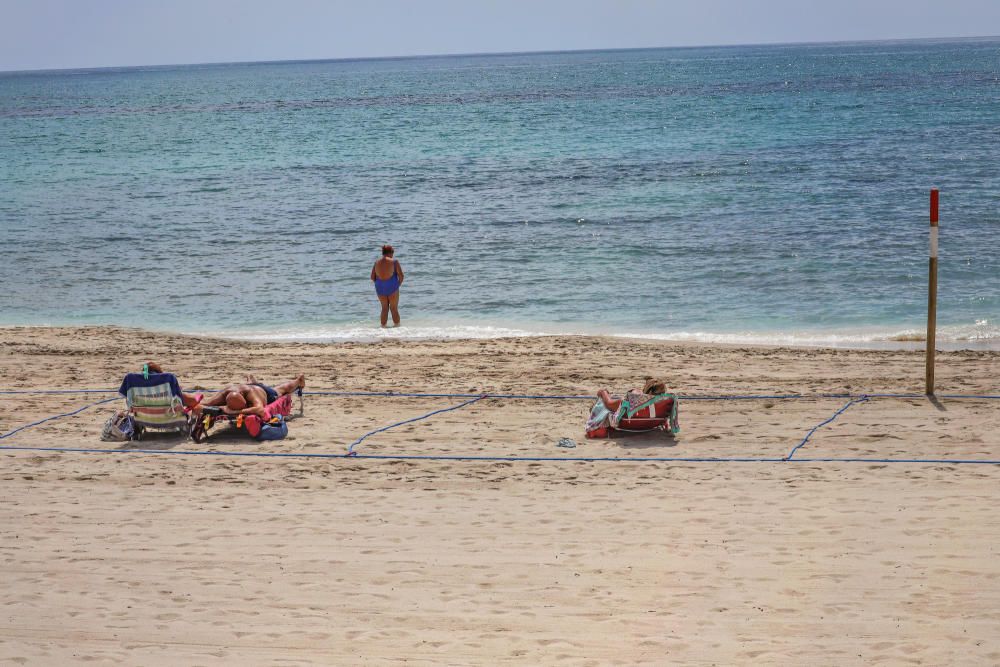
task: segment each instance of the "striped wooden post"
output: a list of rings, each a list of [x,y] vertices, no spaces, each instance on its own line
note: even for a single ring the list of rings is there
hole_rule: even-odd
[[[938,189],[931,189],[930,194],[930,231],[929,264],[928,311],[926,343],[926,388],[925,393],[929,396],[934,395],[935,369],[936,321],[937,291],[938,257],[938,211],[939,193]]]

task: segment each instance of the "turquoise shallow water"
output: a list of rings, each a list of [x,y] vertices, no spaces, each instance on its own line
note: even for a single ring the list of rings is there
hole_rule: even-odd
[[[845,344],[889,340],[922,332],[926,309],[928,189],[941,188],[940,338],[962,346],[1000,342],[1000,43],[1000,39],[563,53],[0,73],[0,227],[8,249],[0,266],[0,324],[112,323],[183,331],[310,339],[371,337],[378,309],[368,275],[381,243],[393,242],[408,276],[401,299],[405,336],[492,336],[510,333],[604,333],[733,341]]]

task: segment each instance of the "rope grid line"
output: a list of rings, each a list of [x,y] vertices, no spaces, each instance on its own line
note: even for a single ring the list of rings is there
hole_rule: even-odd
[[[352,397],[425,398],[473,398],[482,397],[499,399],[578,400],[596,400],[594,395],[559,395],[444,393],[359,392],[320,391],[303,391],[303,395]],[[858,398],[865,396],[873,398],[922,399],[927,395],[915,393],[873,393],[867,394],[833,393],[803,394],[789,394],[705,395],[677,395],[686,401],[697,400],[744,400],[842,398]],[[118,389],[82,389],[60,390],[33,389],[29,390],[0,390],[0,395],[110,393],[118,394]],[[1000,399],[1000,395],[948,394],[934,394],[937,399]],[[197,391],[217,391],[213,389],[196,388]]]
[[[848,397],[852,399],[829,418],[810,430],[804,438],[785,457],[538,457],[451,455],[393,455],[359,454],[353,449],[369,437],[402,425],[422,420],[441,413],[457,410],[487,398],[504,399],[560,399],[593,400],[593,396],[565,396],[494,394],[428,394],[377,392],[337,392],[313,391],[303,393],[314,395],[353,396],[414,397],[428,398],[457,397],[472,399],[459,404],[385,426],[365,434],[353,442],[345,454],[223,451],[73,448],[50,447],[0,446],[0,450],[120,454],[157,454],[326,459],[347,458],[378,460],[416,460],[582,462],[658,462],[773,463],[780,462],[811,463],[830,462],[1000,465],[1000,460],[982,459],[965,459],[829,457],[793,458],[796,452],[803,447],[817,430],[830,423],[854,405],[876,398],[925,398],[919,394],[820,394],[749,395],[685,397],[685,400],[722,400],[840,398]],[[118,400],[117,396],[88,404],[73,411],[52,416],[17,428],[0,436],[1,441],[25,429],[60,418],[73,416],[95,406]],[[12,390],[0,391],[0,395],[31,394],[118,393],[114,390]],[[936,396],[951,399],[1000,399],[999,395],[974,395],[952,394]]]
[[[349,445],[346,456],[356,456],[354,449],[356,446],[369,437],[402,425],[422,420],[441,413],[457,410],[488,397],[485,394],[478,397],[454,406],[433,411],[429,413],[392,424],[386,426],[370,432],[362,436]]]
[[[399,460],[439,460],[495,462],[564,462],[653,463],[657,462],[698,463],[817,463],[825,462],[844,463],[901,463],[957,465],[1000,465],[1000,460],[976,459],[903,459],[848,457],[839,458],[833,457],[801,458],[795,459],[764,457],[540,457],[484,456],[460,455],[384,455],[313,453],[221,451],[125,449],[72,448],[48,447],[0,446],[0,451],[41,451],[45,452],[109,454],[125,456],[134,455],[175,455],[275,458]]]
[[[117,396],[86,405],[76,410],[51,416],[32,423],[21,426],[1,435],[0,433],[0,440],[6,439],[23,430],[35,426],[57,419],[76,415],[92,407],[117,400]]]
[[[845,412],[854,405],[861,403],[868,402],[870,397],[863,395],[861,397],[851,400],[826,420],[822,422],[809,431],[800,443],[795,446],[785,458],[785,460],[791,460],[796,452],[805,445],[814,433],[822,427],[834,421],[839,416]]]

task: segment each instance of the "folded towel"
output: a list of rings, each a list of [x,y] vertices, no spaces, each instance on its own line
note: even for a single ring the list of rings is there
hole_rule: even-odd
[[[292,412],[292,399],[290,393],[280,397],[265,407],[266,419],[268,421],[272,418],[279,415],[285,417],[290,416]]]

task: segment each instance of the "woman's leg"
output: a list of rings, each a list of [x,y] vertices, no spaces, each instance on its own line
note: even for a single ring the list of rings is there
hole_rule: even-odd
[[[382,327],[386,326],[388,320],[389,304],[389,297],[379,295],[378,298],[381,305],[380,323]]]
[[[617,411],[621,405],[622,399],[613,399],[607,390],[602,389],[599,390],[597,395],[607,409],[612,412]]]
[[[391,311],[394,326],[398,326],[400,323],[400,316],[398,310],[399,292],[398,290],[388,297],[388,304]],[[385,323],[383,320],[383,326]]]

